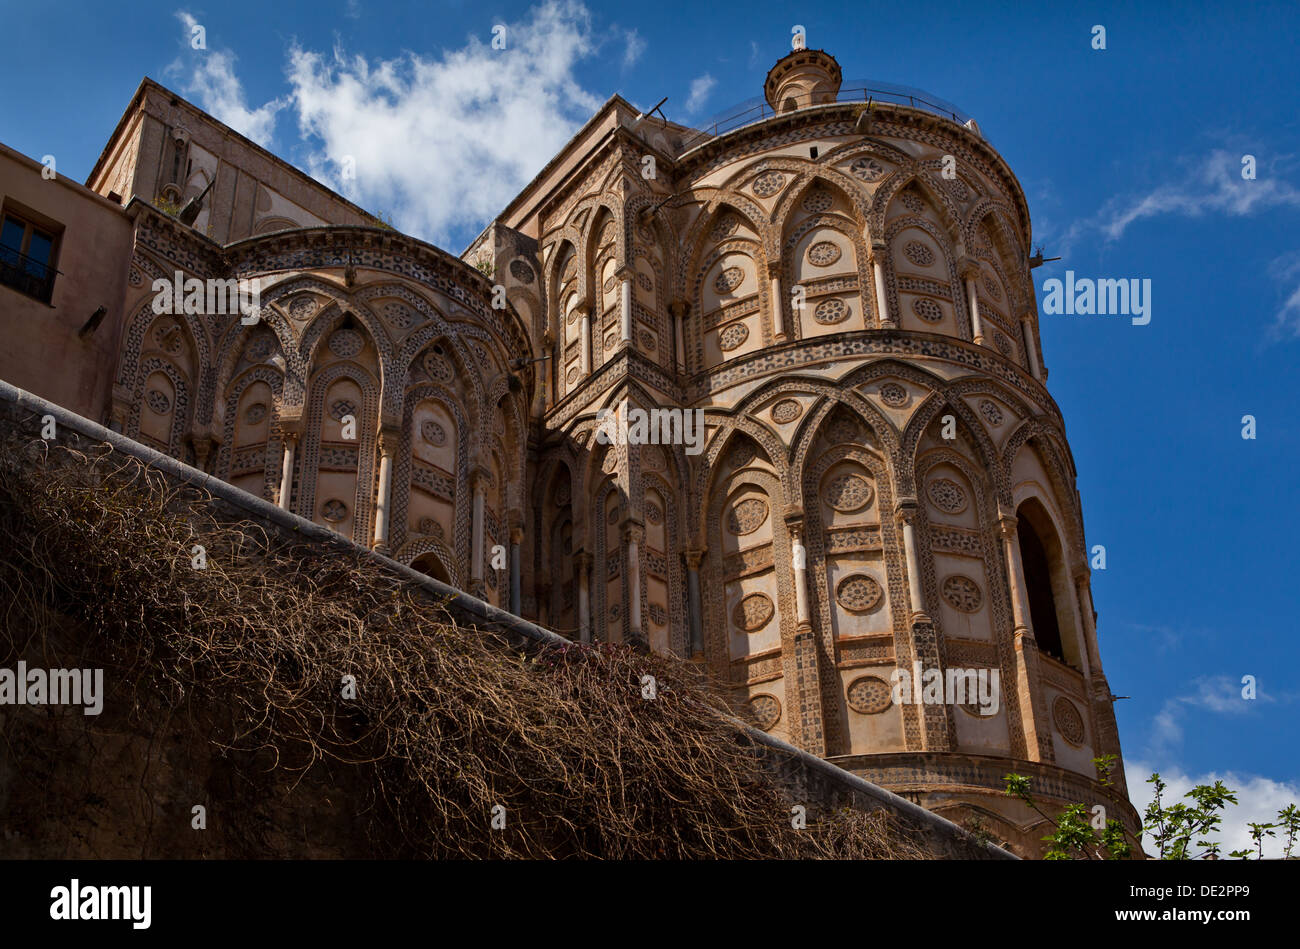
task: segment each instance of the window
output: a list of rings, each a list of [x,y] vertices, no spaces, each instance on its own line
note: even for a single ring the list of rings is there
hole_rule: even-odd
[[[1022,517],[1018,524],[1018,536],[1034,634],[1040,650],[1060,660],[1064,659],[1059,625],[1052,585],[1051,567],[1045,547],[1031,524]]]
[[[53,230],[39,226],[6,210],[0,230],[0,283],[45,303],[50,303],[56,272],[53,265],[56,236]]]

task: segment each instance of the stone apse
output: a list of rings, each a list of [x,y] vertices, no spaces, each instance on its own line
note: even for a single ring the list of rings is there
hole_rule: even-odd
[[[113,428],[577,641],[632,643],[695,662],[723,685],[754,724],[960,822],[977,822],[1020,853],[1038,850],[1039,818],[1001,793],[1006,772],[1028,774],[1043,801],[1102,805],[1136,832],[1119,763],[1112,785],[1099,783],[1092,758],[1121,751],[1098,646],[1080,501],[1062,416],[1048,391],[1031,273],[1029,208],[1012,171],[973,124],[914,103],[870,100],[843,87],[838,64],[823,51],[796,50],[772,68],[759,111],[730,130],[695,131],[646,116],[615,96],[459,258],[394,231],[351,223],[293,226],[223,244],[133,201],[136,233],[111,411]],[[262,278],[262,318],[152,313],[150,283],[179,269],[187,275]],[[703,411],[706,437],[698,455],[679,444],[600,444],[597,412],[620,405]],[[997,671],[1001,697],[994,711],[972,702],[896,703],[890,674],[918,668]]]

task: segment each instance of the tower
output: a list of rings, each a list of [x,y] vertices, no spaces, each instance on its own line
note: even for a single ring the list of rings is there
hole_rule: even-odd
[[[1042,801],[1101,805],[1135,834],[1139,828],[1117,763],[1111,785],[1100,783],[1092,758],[1120,752],[1111,698],[1098,652],[1075,471],[1059,410],[1046,387],[1029,259],[1030,213],[1015,175],[970,119],[920,91],[845,82],[832,55],[804,48],[780,59],[767,76],[763,106],[697,131],[645,116],[613,98],[563,154],[565,166],[533,183],[470,251],[507,267],[524,240],[535,241],[541,291],[525,303],[535,344],[550,366],[538,401],[532,598],[538,619],[583,639],[638,642],[700,663],[730,688],[754,724],[968,826],[979,826],[1023,854],[1040,850],[1041,818],[1004,795],[1004,774],[1027,774]],[[600,444],[598,413],[619,410],[701,412],[705,435],[699,455],[680,444]]]

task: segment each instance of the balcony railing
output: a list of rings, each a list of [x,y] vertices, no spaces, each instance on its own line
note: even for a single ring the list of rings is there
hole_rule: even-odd
[[[795,109],[774,110],[763,97],[748,100],[721,113],[695,129],[683,141],[681,150],[684,152],[712,138],[782,114],[815,105],[855,102],[884,102],[922,110],[944,117],[959,125],[965,126],[974,120],[954,105],[919,89],[870,80],[856,80],[843,85],[832,98],[823,93],[791,97],[795,99]]]
[[[10,248],[0,247],[0,285],[9,287],[44,303],[50,303],[57,270]]]

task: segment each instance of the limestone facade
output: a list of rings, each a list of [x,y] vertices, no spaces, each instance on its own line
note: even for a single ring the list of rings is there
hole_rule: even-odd
[[[1091,758],[1120,752],[1109,687],[1100,665],[1076,472],[1040,349],[1026,201],[1012,171],[975,128],[928,109],[848,95],[829,54],[801,49],[777,63],[765,89],[771,107],[733,130],[701,133],[646,116],[614,96],[459,258],[393,231],[151,83],[141,89],[87,185],[119,200],[134,239],[119,260],[124,276],[111,388],[85,408],[129,435],[576,640],[631,642],[698,662],[727,687],[758,726],[961,822],[976,822],[1020,853],[1035,853],[1046,827],[1000,792],[1006,772],[1031,773],[1046,802],[1100,804],[1136,832],[1119,763],[1113,787],[1098,784]],[[174,273],[262,280],[262,319],[246,326],[237,314],[155,314],[151,284]],[[598,412],[620,406],[701,411],[706,430],[699,455],[682,444],[601,444]],[[999,704],[895,702],[891,674],[919,669],[997,672]],[[209,202],[191,228],[150,205],[163,192],[179,205],[216,178]],[[3,366],[7,379],[24,386],[23,367]]]

